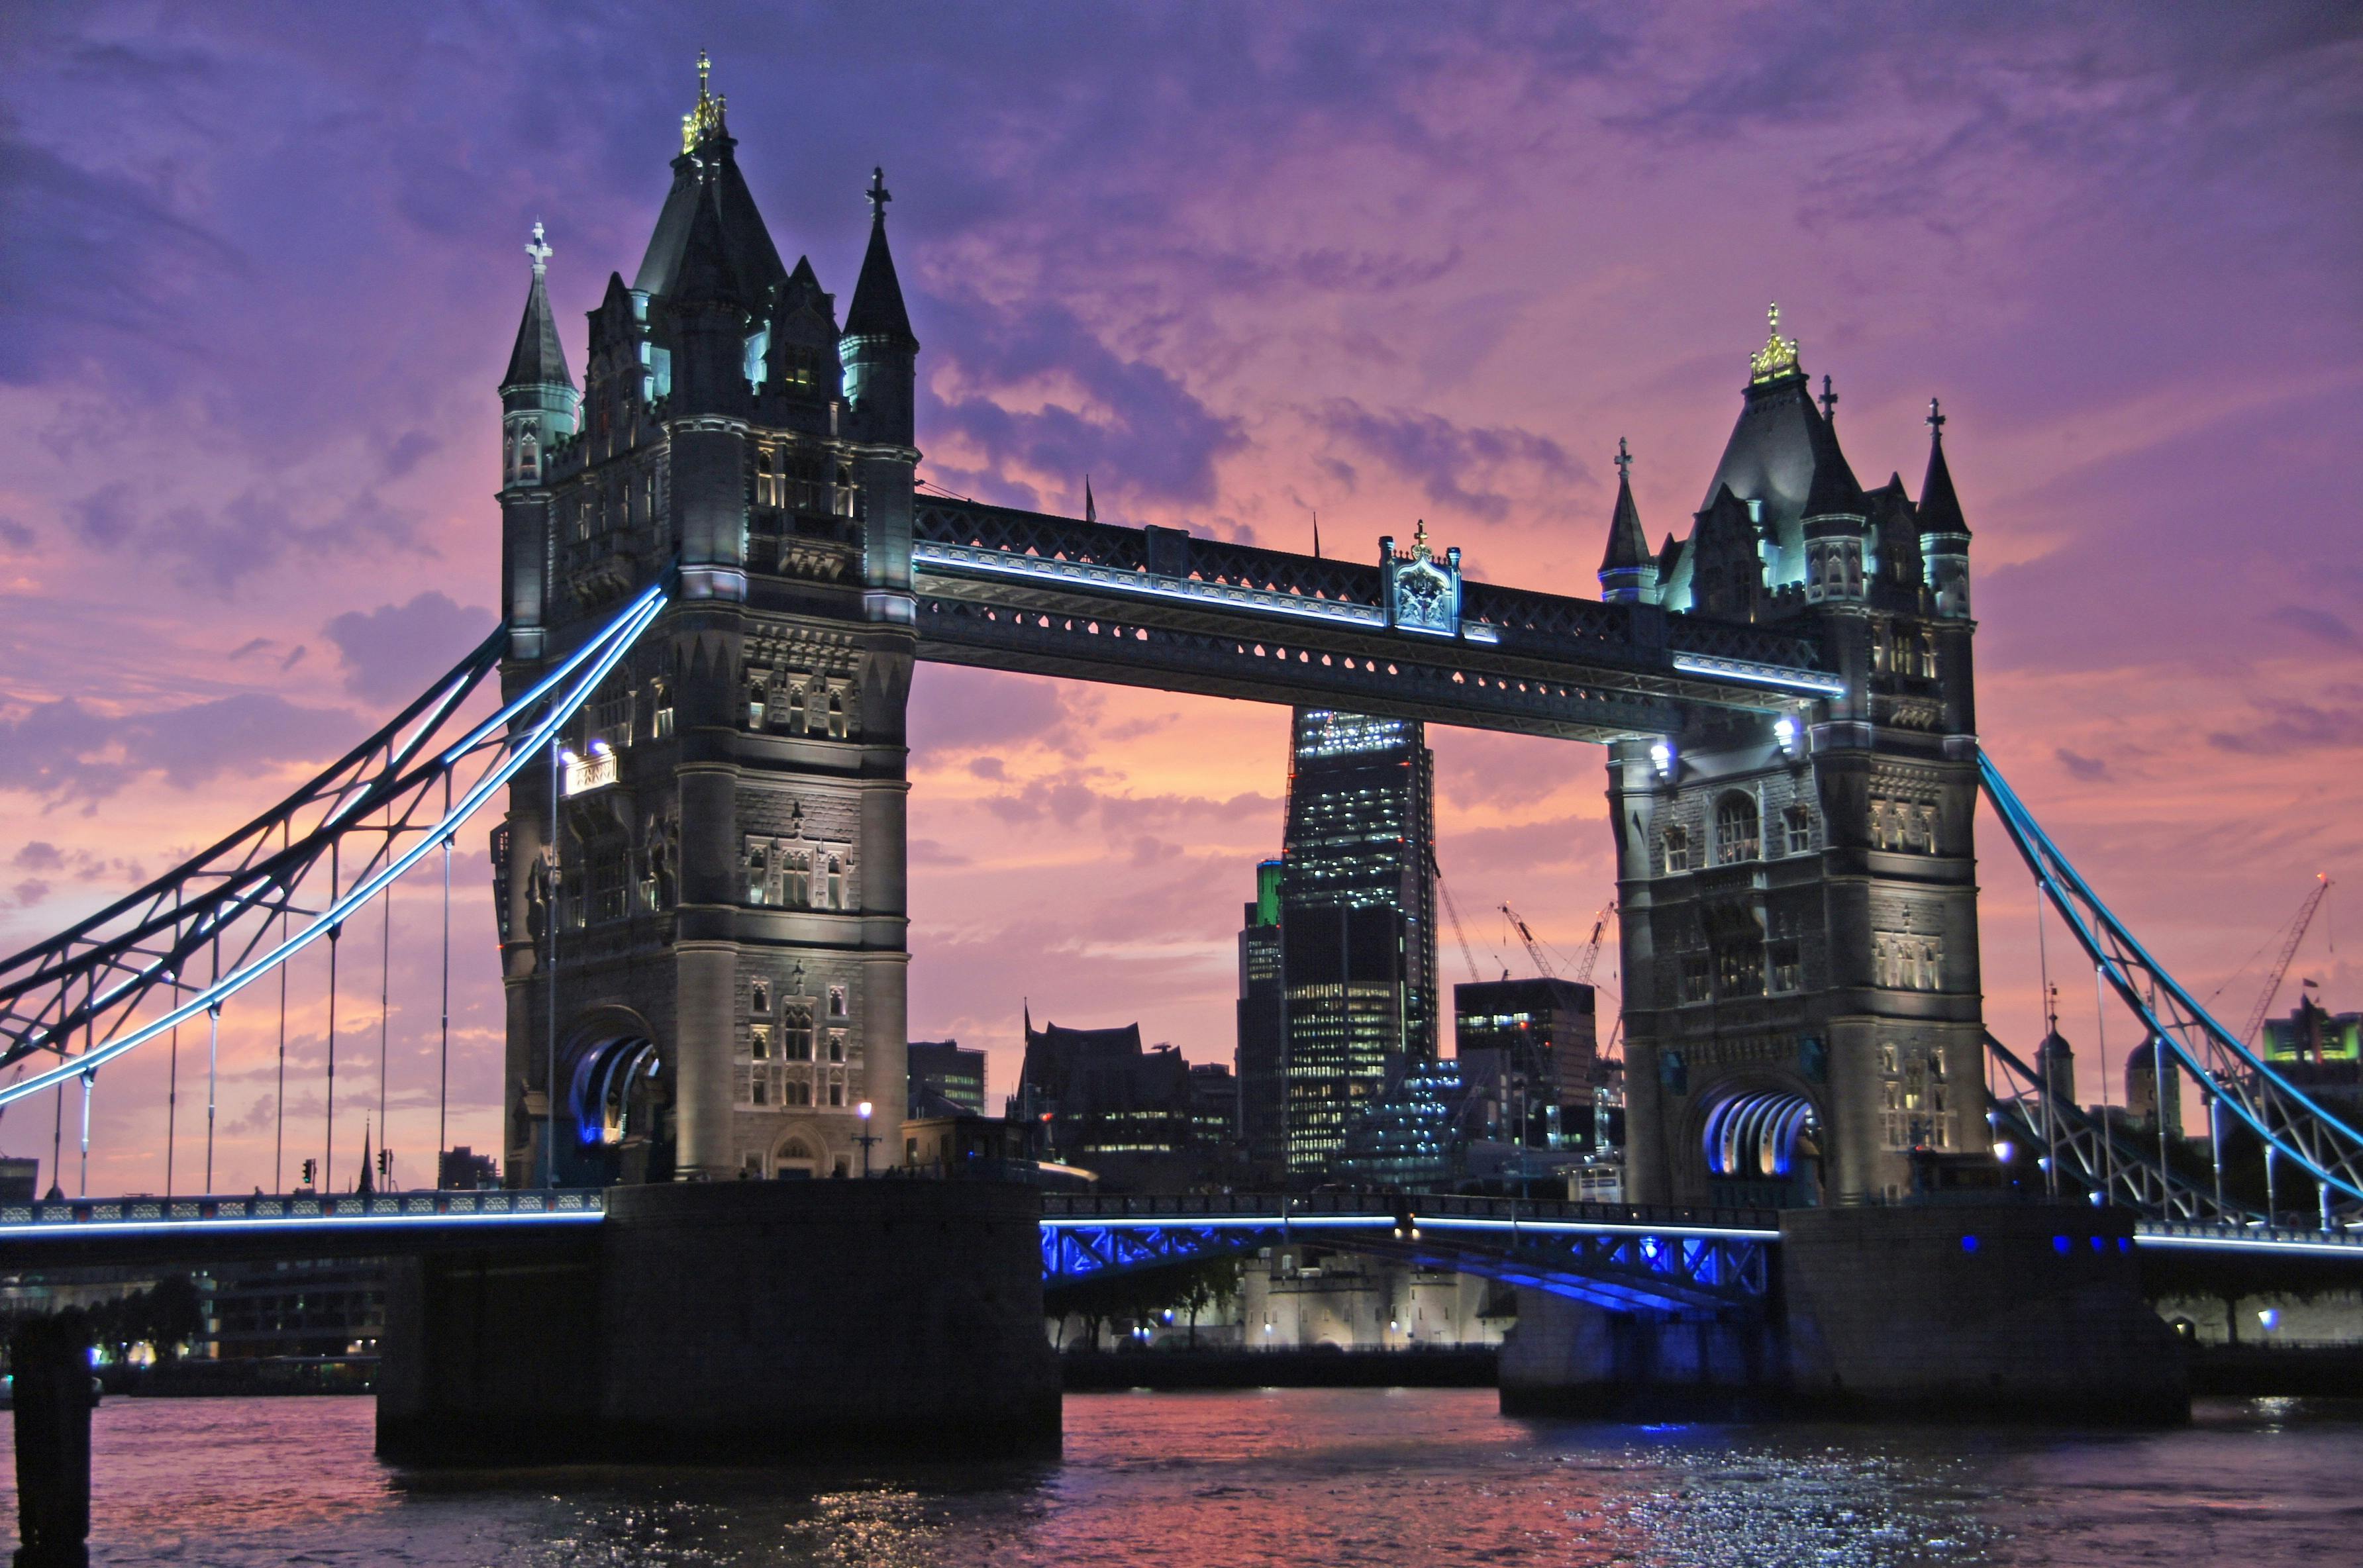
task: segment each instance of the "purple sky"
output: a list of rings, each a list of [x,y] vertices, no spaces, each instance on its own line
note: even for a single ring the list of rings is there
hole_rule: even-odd
[[[775,240],[849,298],[871,163],[888,169],[894,241],[922,353],[924,473],[981,498],[1074,511],[1088,470],[1105,515],[1303,548],[1363,555],[1420,517],[1481,577],[1592,593],[1622,436],[1651,534],[1685,527],[1732,420],[1768,298],[1840,393],[1839,429],[1866,483],[1922,471],[1926,398],[1939,393],[1975,545],[1983,733],[2002,766],[2089,875],[2203,996],[2269,938],[2318,870],[2363,876],[2363,580],[2350,476],[2363,424],[2363,23],[2350,6],[12,6],[0,19],[0,936],[12,947],[62,924],[256,810],[357,737],[490,624],[497,553],[494,390],[525,290],[527,226],[549,226],[552,287],[579,375],[582,314],[645,245],[704,45]],[[929,668],[915,690],[913,1032],[994,1046],[994,1092],[1012,1080],[1019,1002],[1074,1024],[1130,1021],[1200,1059],[1229,1055],[1233,935],[1253,859],[1277,849],[1285,712]],[[1570,952],[1611,892],[1596,750],[1437,731],[1443,867],[1489,967],[1505,900]],[[2031,1041],[2036,993],[2025,879],[1986,827],[1988,1019],[2005,1040]],[[393,1077],[400,1146],[431,1143],[433,1007],[425,924],[397,933]],[[496,1143],[496,1010],[487,913],[463,906],[461,1141]],[[127,1064],[102,1092],[96,1186],[154,1187],[160,1066]],[[269,1053],[232,1024],[225,1186],[268,1179]],[[2363,984],[2318,930],[2301,964],[2338,1008],[2363,1006]],[[0,1122],[0,1147],[48,1152],[45,1106]],[[341,1025],[374,1039],[375,998]]]

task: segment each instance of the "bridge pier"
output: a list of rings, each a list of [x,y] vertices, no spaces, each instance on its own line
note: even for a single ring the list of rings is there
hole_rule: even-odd
[[[2169,1424],[2187,1419],[2190,1399],[2181,1344],[2144,1300],[2129,1212],[2044,1205],[1798,1209],[1784,1213],[1775,1289],[1759,1318],[1624,1315],[1534,1290],[1521,1290],[1519,1322],[1501,1353],[1502,1408],[1508,1414],[1651,1419],[1812,1413],[1923,1419],[2013,1419]]]
[[[908,1458],[1056,1453],[1059,1439],[1059,1376],[1042,1329],[1037,1194],[1021,1186],[878,1180],[664,1185],[611,1189],[606,1220],[570,1249],[528,1258],[458,1249],[397,1264],[390,1285],[379,1389],[378,1452],[401,1463],[468,1465],[558,1461],[824,1463],[861,1455]]]

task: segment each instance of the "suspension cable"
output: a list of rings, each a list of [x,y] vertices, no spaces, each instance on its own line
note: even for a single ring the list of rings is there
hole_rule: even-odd
[[[390,956],[392,904],[397,883],[388,882],[383,894],[380,1043],[377,1122],[381,1150],[386,1146],[389,1122],[387,1102],[388,1058],[390,1040]],[[390,860],[393,850],[393,830],[390,806],[386,813],[386,851]]]
[[[449,1031],[451,884],[453,840],[448,830],[443,840],[443,894],[441,955],[441,1009],[438,1052],[438,1110],[436,1187],[443,1187],[443,1153],[448,1147],[448,1072]],[[451,785],[448,773],[445,778],[445,817],[449,820]]]
[[[218,1032],[222,1004],[216,1000],[208,1010],[209,1031],[206,1114],[205,1194],[214,1193],[214,1164],[217,1097]],[[220,945],[219,930],[216,926],[213,945],[212,978],[216,984],[220,977]]]
[[[274,1155],[272,1192],[283,1192],[283,1146],[285,1109],[286,1032],[289,981],[288,966],[282,964],[279,967],[280,986],[275,1114]],[[286,940],[289,900],[283,898],[280,918],[280,941],[283,947]],[[289,823],[282,821],[283,854],[289,842]]]
[[[326,1143],[318,1191],[333,1191],[334,1073],[336,1048],[338,971],[342,921],[328,926],[328,984],[326,1080]],[[340,878],[339,842],[331,845],[331,908],[337,903]]]

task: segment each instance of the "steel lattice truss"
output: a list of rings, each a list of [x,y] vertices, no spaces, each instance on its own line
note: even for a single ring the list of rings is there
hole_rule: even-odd
[[[1439,1197],[1331,1196],[1312,1199],[1239,1195],[1047,1198],[1041,1237],[1044,1283],[1049,1288],[1114,1273],[1134,1272],[1297,1242],[1381,1255],[1540,1289],[1621,1311],[1710,1312],[1759,1307],[1768,1290],[1769,1250],[1780,1235],[1771,1215],[1647,1210],[1612,1206]]]
[[[660,586],[644,591],[533,686],[484,719],[469,718],[470,701],[497,671],[507,635],[495,632],[389,723],[261,816],[128,896],[59,934],[0,962],[0,1068],[16,1066],[18,1076],[0,1088],[0,1106],[81,1077],[93,1080],[102,1064],[179,1026],[217,1012],[230,998],[319,939],[336,940],[346,922],[452,835],[523,767],[538,756],[660,610],[667,595]]]
[[[1260,701],[1352,706],[1358,711],[1588,741],[1679,730],[1691,705],[1775,712],[1844,689],[1808,638],[1631,606],[1464,582],[1460,635],[1437,636],[1387,625],[1378,568],[1198,539],[1178,529],[1131,529],[930,498],[915,511],[912,558],[923,658]]]
[[[2261,1213],[2226,1201],[2161,1163],[2154,1141],[2121,1135],[2065,1098],[2054,1098],[2047,1106],[2038,1073],[1988,1033],[1984,1044],[1998,1071],[1993,1099],[1994,1131],[2053,1159],[2060,1181],[2085,1193],[2164,1220],[2243,1225],[2264,1219]]]
[[[2197,1083],[2214,1116],[2228,1116],[2258,1134],[2271,1156],[2287,1160],[2323,1186],[2324,1220],[2363,1205],[2363,1135],[2313,1099],[2232,1034],[2150,955],[2087,884],[2003,780],[1990,757],[1980,752],[1979,763],[1983,790],[2043,892],[2115,994]],[[2175,1217],[2171,1197],[2158,1217]]]

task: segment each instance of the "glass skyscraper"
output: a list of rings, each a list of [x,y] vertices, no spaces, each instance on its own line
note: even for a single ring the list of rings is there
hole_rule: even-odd
[[[1292,1179],[1314,1178],[1329,1171],[1353,1127],[1379,1099],[1406,1061],[1427,1062],[1437,1057],[1433,851],[1433,764],[1421,723],[1300,708],[1293,712],[1289,793],[1275,906],[1268,880],[1242,938],[1241,1069],[1243,1094],[1263,1103],[1245,1108],[1251,1153]],[[1267,965],[1275,945],[1281,962],[1275,1016]],[[1270,1027],[1279,1026],[1277,1072],[1266,1066]]]

